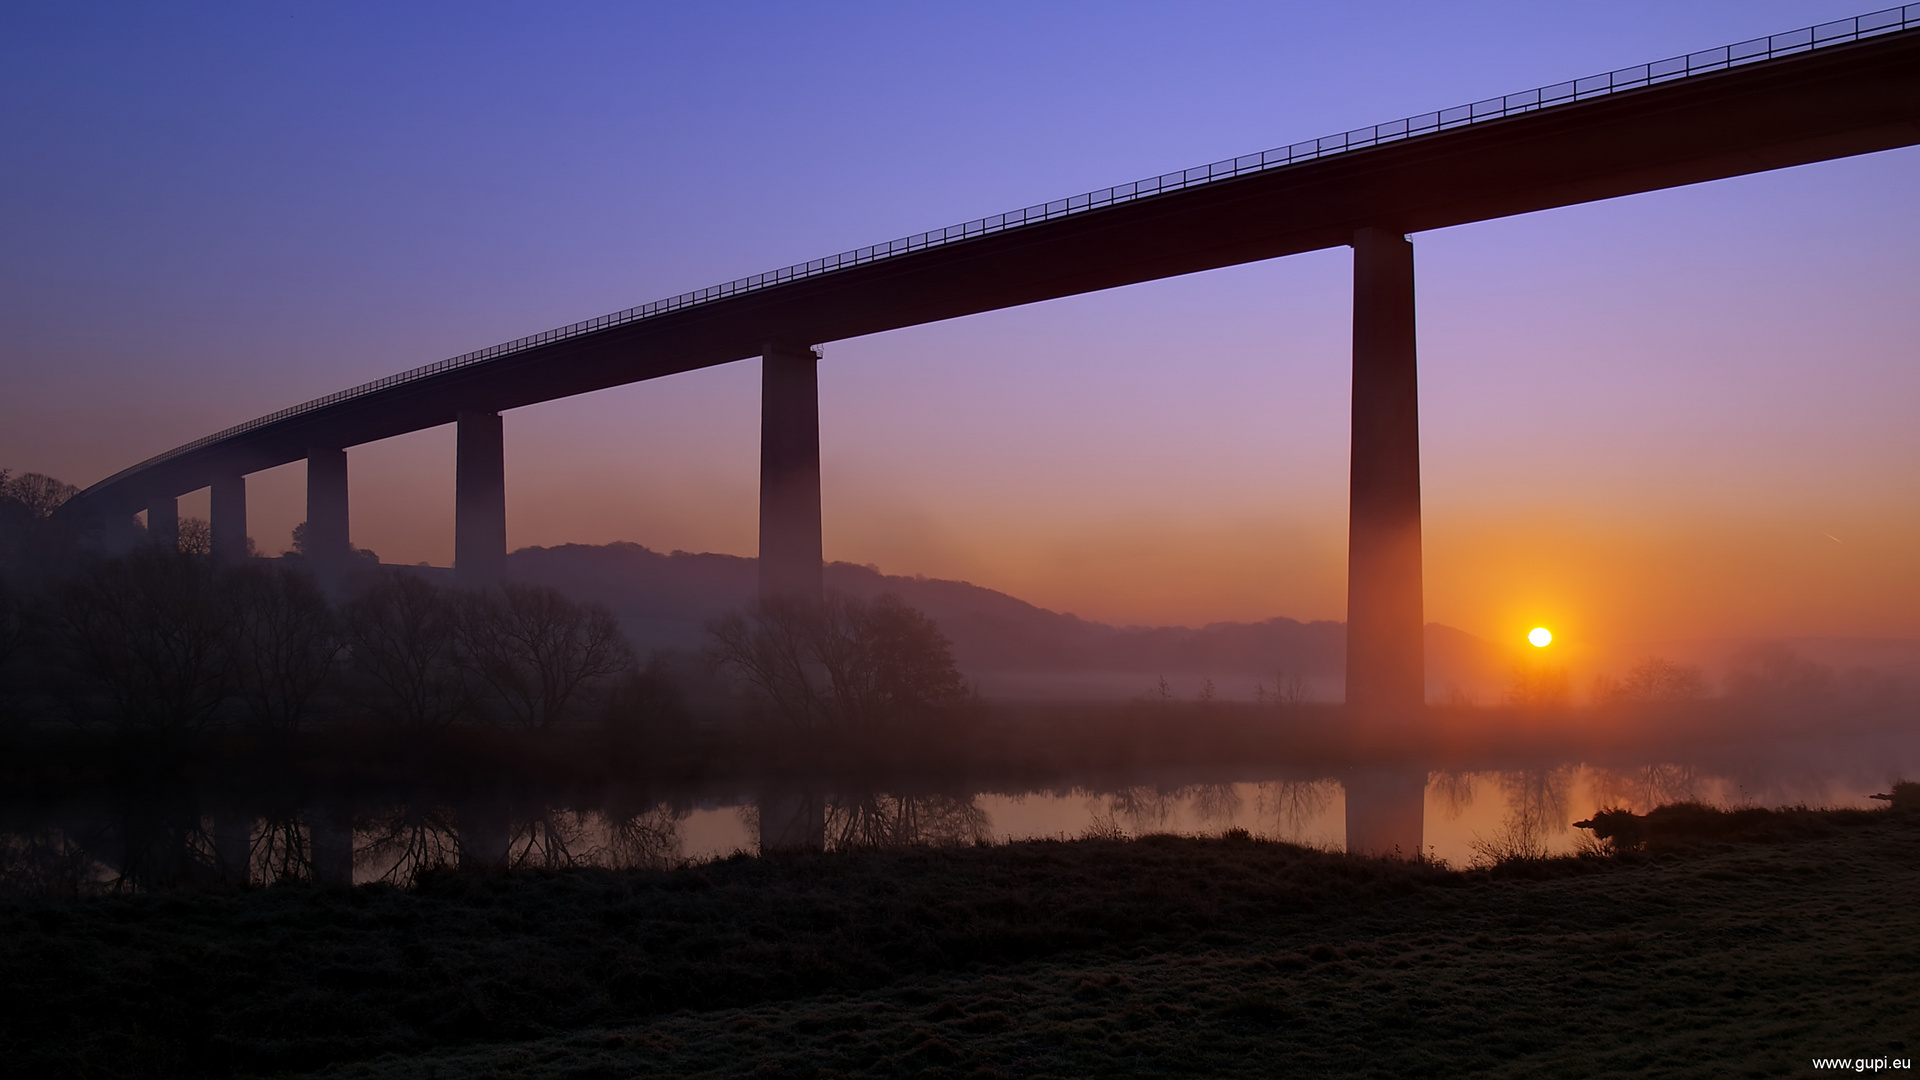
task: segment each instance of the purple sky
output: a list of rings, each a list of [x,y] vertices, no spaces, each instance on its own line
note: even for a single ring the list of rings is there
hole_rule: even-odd
[[[1869,10],[1838,2],[1530,4],[834,5],[72,5],[14,0],[0,14],[0,465],[82,483],[215,429],[358,382],[544,328],[808,258],[1206,161]],[[1419,261],[1429,617],[1501,639],[1547,620],[1570,642],[1785,633],[1920,636],[1920,302],[1920,150],[1900,151],[1414,236]],[[823,346],[822,397],[827,557],[977,582],[1062,610],[1126,623],[1343,616],[1349,256],[1335,250]],[[636,541],[655,548],[754,553],[757,364],[748,362],[509,413],[509,543]],[[453,526],[450,428],[352,450],[355,540],[391,562],[449,561]],[[304,513],[296,465],[253,477],[251,533],[272,552]]]

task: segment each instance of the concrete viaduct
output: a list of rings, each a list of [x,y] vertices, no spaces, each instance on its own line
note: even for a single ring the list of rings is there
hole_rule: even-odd
[[[246,549],[245,475],[304,458],[308,464],[306,552],[323,579],[350,559],[347,448],[444,423],[457,425],[456,575],[479,584],[499,575],[505,556],[502,412],[520,406],[759,356],[762,366],[760,577],[762,593],[819,594],[822,572],[816,344],[1108,288],[1343,245],[1355,251],[1347,700],[1359,717],[1404,717],[1424,700],[1422,588],[1413,251],[1409,233],[1920,143],[1920,3],[1467,105],[1077,196],[763,274],[520,339],[329,395],[208,436],[121,471],[83,491],[64,511],[96,524],[110,549],[144,508],[150,536],[164,543],[177,534],[177,496],[211,486],[214,554],[235,559]]]

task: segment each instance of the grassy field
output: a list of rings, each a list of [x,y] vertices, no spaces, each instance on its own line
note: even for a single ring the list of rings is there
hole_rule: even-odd
[[[733,860],[666,873],[594,871],[434,876],[419,891],[282,888],[224,895],[184,893],[0,906],[0,1053],[15,1076],[309,1074],[340,1077],[909,1076],[1810,1076],[1812,1057],[1920,1057],[1920,813],[1847,811],[1753,814],[1619,856],[1514,863],[1475,872],[1347,857],[1243,838],[1061,842]]]

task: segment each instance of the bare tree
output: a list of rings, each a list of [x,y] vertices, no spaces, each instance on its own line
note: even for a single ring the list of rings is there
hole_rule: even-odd
[[[18,502],[27,508],[34,520],[46,520],[57,509],[79,492],[80,488],[37,473],[26,473],[8,480],[4,472],[0,470],[0,495]]]
[[[1567,705],[1570,699],[1570,683],[1566,668],[1542,662],[1528,662],[1517,663],[1512,671],[1505,699],[1510,706],[1554,708]]]
[[[660,803],[643,810],[609,811],[605,817],[608,828],[608,841],[600,860],[610,867],[658,870],[670,869],[683,862],[683,840],[679,832],[680,822],[689,816],[687,811],[677,809],[666,803]]]
[[[1338,785],[1337,781],[1322,779],[1309,781],[1279,780],[1260,785],[1256,811],[1257,815],[1273,817],[1282,836],[1297,840],[1304,839],[1306,827],[1331,807]]]
[[[212,534],[210,524],[206,519],[194,517],[179,518],[177,533],[177,549],[182,555],[199,556],[209,556],[212,552]]]
[[[827,673],[833,711],[842,722],[869,725],[909,719],[932,707],[957,702],[966,696],[967,689],[952,661],[949,642],[940,632],[935,621],[887,593],[870,602],[833,593],[822,604],[812,640],[814,655]]]
[[[876,792],[854,792],[833,797],[826,806],[826,845],[833,850],[899,847],[917,845],[949,846],[987,842],[992,837],[990,818],[973,797],[964,798],[941,794],[907,794]]]
[[[35,576],[47,576],[48,569],[70,562],[72,544],[71,523],[54,522],[53,512],[79,491],[73,486],[37,473],[10,476],[5,470],[0,470],[0,565],[31,567]]]
[[[612,612],[602,605],[577,603],[549,587],[509,584],[494,590],[469,594],[462,601],[460,624],[466,662],[513,718],[529,728],[549,729],[598,682],[633,669],[635,660]]]
[[[739,673],[757,694],[770,702],[793,726],[805,728],[825,723],[830,715],[822,689],[826,676],[815,657],[813,645],[815,612],[805,601],[783,596],[759,599],[741,612],[729,614],[709,625],[713,659]]]
[[[1705,679],[1699,668],[1681,665],[1663,658],[1648,657],[1633,666],[1622,679],[1616,680],[1601,676],[1596,679],[1593,697],[1597,703],[1637,703],[1674,702],[1696,700],[1706,695]]]
[[[465,659],[461,654],[460,614],[452,598],[426,580],[408,572],[385,572],[374,575],[369,585],[343,607],[342,621],[350,657],[350,670],[369,705],[385,718],[411,726],[435,726],[453,722],[469,712],[473,697],[466,675]]]
[[[1256,683],[1255,696],[1256,702],[1272,706],[1283,711],[1294,711],[1311,702],[1310,690],[1304,677],[1297,673],[1288,673],[1284,668],[1275,670],[1274,680],[1270,688],[1265,682]]]
[[[641,738],[665,734],[681,726],[686,720],[686,698],[677,678],[669,655],[657,649],[643,669],[628,671],[615,679],[605,695],[602,716],[608,730],[626,738]],[[695,661],[711,666],[703,657]]]
[[[932,619],[888,594],[869,601],[833,593],[818,605],[788,598],[764,599],[709,626],[714,657],[739,673],[798,727],[832,723],[869,726],[912,721],[937,708],[964,701],[969,691],[953,663],[948,642]]]
[[[120,559],[106,560],[66,586],[53,613],[53,633],[69,674],[79,681],[72,699],[83,714],[129,726],[168,730],[199,730],[214,721],[227,695],[233,669],[227,625],[232,613],[208,561],[147,548]]]
[[[1204,783],[1190,786],[1181,793],[1189,797],[1196,814],[1203,823],[1230,825],[1242,809],[1243,800],[1234,785],[1226,783]]]
[[[234,613],[230,628],[235,669],[235,687],[252,721],[265,727],[294,730],[312,713],[317,698],[333,673],[344,648],[339,622],[310,576],[288,568],[252,563],[228,571],[227,582]]]

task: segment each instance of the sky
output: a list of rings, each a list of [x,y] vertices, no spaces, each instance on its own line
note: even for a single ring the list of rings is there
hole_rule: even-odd
[[[513,337],[798,261],[1191,165],[1871,10],[1857,0],[1544,3],[833,4],[70,4],[12,0],[0,15],[0,466],[82,484],[199,436],[309,398]],[[1908,149],[1416,235],[1428,617],[1502,642],[1544,621],[1572,648],[1715,636],[1920,637],[1920,303],[1919,149]],[[1351,255],[1337,249],[820,345],[826,557],[996,588],[1049,608],[1126,625],[1344,616]],[[758,361],[744,362],[512,411],[506,415],[509,546],[635,541],[657,550],[756,551]],[[353,540],[391,563],[451,561],[454,435],[448,427],[351,449]],[[249,478],[250,531],[263,552],[283,549],[304,508],[298,463]],[[203,491],[182,499],[183,514],[206,515]]]

